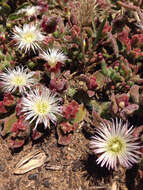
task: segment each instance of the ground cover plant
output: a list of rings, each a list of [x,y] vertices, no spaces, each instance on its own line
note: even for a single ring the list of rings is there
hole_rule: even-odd
[[[51,142],[55,143],[50,151],[54,153],[54,149],[58,152],[68,155],[71,146],[76,144],[77,152],[80,148],[80,159],[75,156],[74,161],[80,160],[79,170],[83,173],[86,171],[86,176],[82,174],[82,181],[70,186],[59,186],[60,190],[69,189],[105,189],[109,190],[128,189],[142,189],[143,185],[143,149],[142,145],[143,137],[143,124],[142,120],[143,112],[143,0],[112,1],[114,0],[26,0],[2,0],[0,3],[0,129],[1,139],[8,147],[10,152],[13,157],[17,154],[23,154],[26,147],[31,146],[31,150],[38,145],[38,152],[37,150],[32,154],[28,154],[16,167],[13,174],[23,174],[40,167],[44,165],[48,157],[48,161],[52,160],[48,148]],[[50,187],[44,183],[44,187],[37,186],[38,182],[34,189],[42,189],[46,188],[53,189],[57,188],[56,186]],[[47,156],[39,151],[44,147],[44,153],[49,152]],[[131,183],[132,170],[135,175]],[[64,158],[70,166],[68,159]],[[76,138],[79,140],[80,144],[77,143]],[[46,166],[47,170],[52,167]],[[98,171],[101,175],[97,175]]]

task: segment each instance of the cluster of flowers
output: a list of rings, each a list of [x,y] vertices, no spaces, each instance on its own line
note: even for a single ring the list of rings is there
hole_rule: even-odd
[[[40,46],[44,41],[46,38],[43,34],[38,27],[38,25],[36,25],[29,23],[31,24],[24,24],[22,28],[15,26],[13,34],[13,38],[16,43],[17,44],[19,49],[24,50],[25,50],[25,53],[29,52],[31,50],[35,51],[38,50],[40,55],[39,54],[40,58],[46,61],[45,67],[46,67],[48,71],[57,72],[60,70],[61,65],[65,62],[66,58],[66,57],[63,53],[63,52],[58,49],[49,49],[46,51],[42,50],[41,46]]]
[[[31,124],[35,120],[35,129],[39,123],[44,123],[46,129],[49,125],[49,121],[56,122],[57,118],[56,116],[61,114],[61,110],[60,101],[57,97],[56,93],[51,92],[48,88],[45,87],[41,89],[39,88],[33,89],[37,82],[34,76],[34,72],[28,71],[28,69],[23,66],[18,66],[12,69],[8,68],[4,72],[0,73],[1,87],[5,93],[13,93],[17,92],[22,95],[22,107],[21,111],[24,115],[26,120],[30,121]],[[31,23],[25,24],[21,27],[15,26],[13,34],[13,39],[18,47],[21,51],[25,50],[25,54],[26,53],[32,50],[33,52],[38,51],[40,58],[46,60],[46,65],[49,69],[49,71],[55,72],[59,71],[61,64],[63,64],[67,57],[58,49],[49,49],[46,51],[42,50],[41,45],[45,38],[45,37],[38,27],[38,26]],[[22,13],[28,11],[31,17],[36,10],[37,13],[38,7],[32,8],[34,7],[29,7],[26,9],[22,9]]]
[[[21,109],[21,113],[23,113],[26,120],[28,120],[30,124],[35,120],[35,129],[39,123],[44,123],[46,129],[49,125],[49,121],[55,123],[57,119],[56,115],[61,115],[61,110],[60,101],[57,97],[57,94],[52,92],[46,87],[41,88],[39,87],[34,88],[37,83],[37,81],[34,77],[35,72],[32,72],[23,66],[18,66],[12,69],[8,68],[4,72],[0,73],[1,86],[5,94],[6,93],[18,93],[22,95],[21,102],[22,106]],[[46,37],[40,29],[37,24],[29,23],[29,24],[25,24],[21,27],[17,26],[16,25],[13,31],[13,37],[12,35],[13,40],[21,51],[25,50],[25,54],[26,53],[32,50],[35,54],[36,51],[39,52],[39,57],[45,60],[46,62],[45,66],[47,67],[48,71],[57,72],[60,70],[60,66],[66,61],[66,57],[61,50],[57,49],[49,49],[46,51],[41,48],[41,46],[44,41]],[[24,14],[28,17],[29,21],[33,16],[37,16],[41,11],[43,12],[47,10],[46,4],[40,4],[36,6],[29,6],[25,8],[20,9],[16,14]]]
[[[41,89],[37,87],[36,89],[33,89],[35,85],[37,82],[35,78],[32,76],[34,76],[34,72],[28,72],[28,69],[23,67],[17,67],[13,69],[6,69],[6,72],[1,73],[0,76],[1,84],[2,88],[5,93],[18,93],[22,95],[22,103],[21,101],[22,107],[21,111],[24,115],[26,120],[30,121],[31,124],[34,120],[36,120],[35,129],[39,123],[44,123],[46,129],[49,125],[49,120],[55,123],[57,119],[56,120],[56,115],[62,114],[61,113],[60,100],[57,98],[55,93],[53,94],[49,89],[45,87]]]

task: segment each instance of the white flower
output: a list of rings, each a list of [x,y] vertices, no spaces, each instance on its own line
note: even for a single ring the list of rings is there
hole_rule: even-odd
[[[102,123],[100,128],[97,128],[97,135],[92,137],[91,144],[90,142],[91,147],[94,152],[95,153],[100,154],[99,158],[97,160],[98,165],[100,163],[103,168],[104,165],[109,168],[116,169],[118,164],[119,164],[125,167],[131,167],[133,163],[137,163],[139,159],[139,151],[136,151],[140,149],[139,143],[135,142],[136,140],[133,136],[132,134],[134,130],[133,129],[133,125],[132,127],[128,129],[128,124],[127,122],[123,124],[121,120],[118,122],[117,118],[115,123],[112,119],[111,123],[104,124],[106,123]]]
[[[13,34],[13,39],[17,41],[18,48],[22,50],[25,49],[25,52],[29,51],[31,49],[35,52],[36,49],[41,49],[39,45],[39,43],[41,43],[44,39],[45,38],[43,34],[41,32],[37,27],[36,25],[30,24],[24,24],[23,28],[22,28],[15,26]]]
[[[17,14],[20,14],[25,13],[25,15],[31,18],[31,17],[39,14],[39,11],[40,7],[38,6],[28,6],[25,8],[23,8],[18,11]]]
[[[56,66],[58,62],[63,63],[65,62],[66,58],[66,57],[63,53],[63,52],[57,49],[48,49],[47,52],[43,52],[43,54],[40,54],[40,57],[44,59],[44,60],[48,62],[49,66],[52,68]]]
[[[16,68],[12,69],[6,69],[6,72],[0,73],[0,78],[2,87],[4,92],[13,92],[17,90],[19,90],[20,93],[26,92],[27,87],[29,90],[30,88],[30,87],[34,85],[37,82],[36,79],[32,78],[34,74],[34,72],[28,72],[28,69],[25,68],[21,66],[22,67],[18,67],[18,65]]]
[[[35,129],[39,123],[44,123],[45,128],[47,128],[50,120],[54,123],[58,120],[57,119],[56,115],[60,115],[61,111],[61,107],[59,105],[59,100],[60,99],[56,98],[56,94],[51,93],[49,89],[45,88],[41,89],[43,90],[37,89],[34,90],[29,92],[26,97],[23,97],[22,102],[23,106],[22,108],[22,112],[24,112],[25,118],[26,120],[30,120],[30,124],[31,123],[35,120],[36,120],[36,122]]]

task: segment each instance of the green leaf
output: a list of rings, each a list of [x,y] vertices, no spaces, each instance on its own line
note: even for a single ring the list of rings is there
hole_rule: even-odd
[[[30,5],[28,2],[26,2],[24,3],[16,9],[16,11],[21,10],[19,9],[25,8]]]
[[[4,127],[2,131],[2,135],[4,136],[11,132],[12,127],[13,125],[16,121],[17,120],[16,113],[13,113],[13,114],[6,118],[5,117],[4,123]]]
[[[97,71],[95,74],[96,80],[97,83],[99,88],[102,88],[105,83],[105,76],[101,71]]]
[[[81,122],[85,117],[86,113],[86,110],[83,104],[82,103],[79,107],[79,109],[74,120],[72,122],[73,124]]]
[[[0,8],[1,8],[0,11],[0,15],[6,14],[6,15],[10,13],[11,9],[11,8],[8,4],[4,3],[3,3],[1,7]]]
[[[8,1],[6,0],[1,0],[0,4],[6,3]]]
[[[17,19],[22,17],[16,14],[10,14],[8,18],[8,20],[14,20]]]
[[[93,49],[95,47],[97,43],[100,39],[101,37],[102,31],[106,22],[106,18],[105,18],[102,23],[101,23],[98,31],[97,32],[96,38],[93,43]]]

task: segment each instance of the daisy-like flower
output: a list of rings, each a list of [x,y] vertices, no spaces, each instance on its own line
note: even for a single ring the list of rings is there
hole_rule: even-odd
[[[47,64],[45,65],[48,70],[48,71],[57,72],[58,72],[62,64],[65,62],[66,58],[66,57],[63,53],[63,52],[57,49],[48,49],[47,52],[42,52],[44,53],[40,54],[40,57],[46,61],[47,61]]]
[[[49,120],[50,121],[54,123],[57,121],[57,115],[61,115],[61,107],[59,104],[60,101],[59,100],[56,96],[56,94],[53,94],[49,89],[45,88],[44,87],[41,91],[39,88],[28,93],[26,97],[23,97],[22,102],[23,107],[22,108],[22,112],[24,112],[25,119],[30,121],[31,124],[35,119],[36,122],[35,129],[39,123],[44,123],[45,128],[47,128],[49,124]]]
[[[25,24],[24,23],[23,28],[22,28],[15,26],[13,34],[13,39],[17,42],[18,48],[22,50],[25,49],[25,52],[29,51],[31,49],[35,52],[36,49],[41,49],[39,45],[39,43],[41,43],[44,39],[45,37],[44,36],[41,32],[37,27],[37,25],[29,24]]]
[[[25,13],[26,16],[30,18],[33,16],[38,15],[40,11],[39,9],[41,8],[38,6],[28,6],[25,8],[21,9],[16,13],[19,14]]]
[[[18,66],[12,69],[9,68],[4,71],[6,72],[0,73],[0,81],[2,88],[4,92],[15,92],[17,90],[20,92],[18,93],[22,93],[26,92],[26,89],[30,89],[32,85],[33,86],[36,82],[36,79],[33,78],[34,72],[28,72],[28,69],[21,66],[22,67],[18,67]]]
[[[117,165],[119,164],[123,166],[128,168],[132,166],[133,163],[137,163],[139,159],[139,156],[140,152],[138,151],[140,147],[136,140],[133,136],[133,125],[132,127],[128,129],[128,122],[124,123],[120,120],[119,122],[117,118],[115,122],[113,119],[111,123],[101,123],[101,127],[97,129],[97,135],[92,137],[92,139],[90,143],[91,149],[92,149],[94,153],[100,154],[99,158],[97,160],[98,165],[100,163],[103,168],[104,164],[108,169],[112,168],[113,169],[117,169]]]

